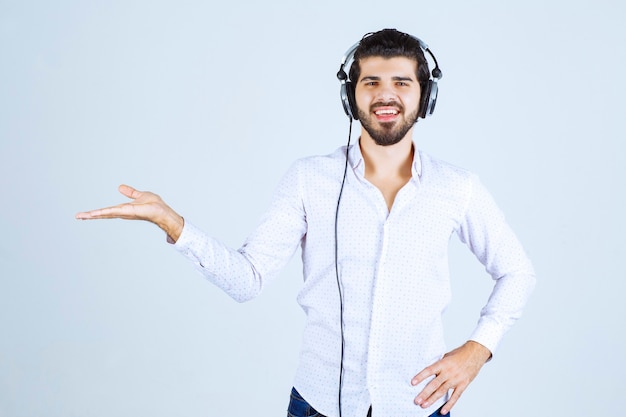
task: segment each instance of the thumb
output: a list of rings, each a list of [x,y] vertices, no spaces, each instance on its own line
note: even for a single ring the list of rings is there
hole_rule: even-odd
[[[125,196],[132,199],[136,199],[136,198],[140,197],[141,193],[142,192],[138,191],[132,187],[124,184],[123,184],[118,187],[118,191]]]

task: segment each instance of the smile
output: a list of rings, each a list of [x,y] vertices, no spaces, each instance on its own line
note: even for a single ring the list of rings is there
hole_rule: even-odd
[[[392,109],[387,108],[383,109],[379,109],[374,112],[377,115],[383,116],[390,115],[396,115],[399,113],[397,109]]]
[[[384,123],[395,122],[398,117],[400,113],[400,109],[394,106],[377,106],[373,111],[374,116],[379,122]]]

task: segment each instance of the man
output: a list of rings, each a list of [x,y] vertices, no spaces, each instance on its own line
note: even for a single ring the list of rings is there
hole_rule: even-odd
[[[167,233],[169,242],[192,261],[205,276],[239,302],[257,296],[264,284],[278,273],[300,245],[302,250],[304,284],[297,298],[307,316],[299,364],[289,406],[288,416],[426,416],[447,415],[493,352],[505,332],[519,315],[534,284],[534,273],[524,251],[491,198],[473,174],[433,158],[415,148],[412,137],[416,121],[432,112],[436,95],[436,80],[431,78],[423,50],[433,55],[419,39],[390,28],[365,36],[345,61],[353,60],[349,78],[342,67],[339,74],[346,113],[362,123],[359,143],[344,147],[327,156],[297,160],[284,177],[261,224],[239,250],[233,250],[202,233],[163,202],[157,195],[122,185],[119,192],[134,200],[127,204],[76,214],[79,219],[120,218],[152,221]],[[441,316],[450,298],[446,248],[452,232],[465,242],[495,280],[493,292],[471,337],[464,345],[445,354]],[[431,74],[435,79],[441,76],[437,65]]]

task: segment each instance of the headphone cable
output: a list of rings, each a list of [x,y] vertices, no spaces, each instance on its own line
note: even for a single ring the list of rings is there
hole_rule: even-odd
[[[349,116],[349,131],[346,149],[346,156],[344,170],[336,208],[335,223],[335,263],[336,277],[339,295],[340,305],[340,319],[341,341],[341,354],[340,365],[339,384],[338,397],[339,417],[342,417],[342,404],[341,400],[343,377],[343,365],[345,345],[344,331],[343,298],[342,288],[338,268],[338,224],[339,208],[347,173],[349,158],[349,149],[351,137],[353,119]]]

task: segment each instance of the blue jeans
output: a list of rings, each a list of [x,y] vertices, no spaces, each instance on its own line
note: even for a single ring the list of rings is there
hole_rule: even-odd
[[[299,394],[295,388],[292,388],[288,409],[287,417],[326,417],[319,413]]]
[[[316,411],[301,395],[297,392],[295,388],[292,388],[288,410],[287,417],[325,417],[325,416]],[[444,415],[440,413],[440,410],[438,410],[429,417],[433,417],[444,416],[449,417],[452,415],[449,413]],[[371,417],[371,407],[370,410],[367,417]]]

